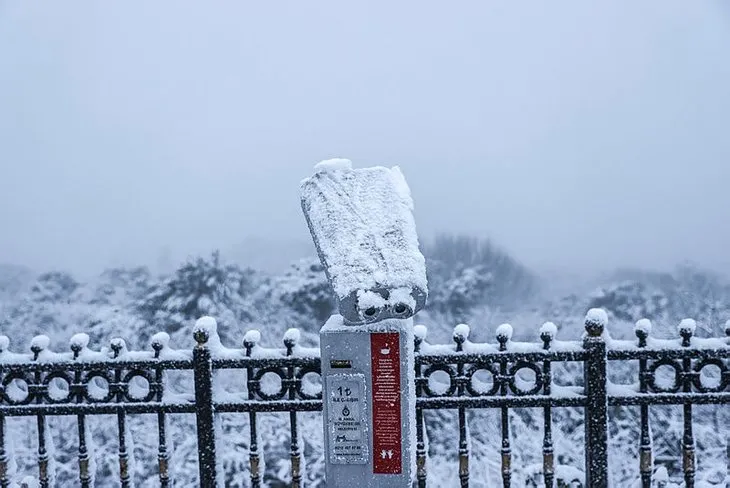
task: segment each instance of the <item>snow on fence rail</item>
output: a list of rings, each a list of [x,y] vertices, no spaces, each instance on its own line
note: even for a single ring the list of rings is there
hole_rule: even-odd
[[[290,417],[290,454],[291,486],[302,485],[302,452],[297,426],[297,412],[322,410],[321,388],[316,387],[320,369],[319,350],[300,347],[298,330],[291,329],[284,335],[284,348],[262,348],[258,331],[246,332],[240,350],[222,346],[214,319],[206,317],[197,321],[193,334],[196,344],[192,350],[171,349],[167,333],[153,335],[150,351],[128,351],[123,340],[116,339],[100,351],[90,350],[88,336],[80,333],[71,338],[69,352],[53,352],[45,335],[32,339],[29,353],[10,352],[8,338],[0,335],[0,488],[12,486],[6,431],[7,417],[36,416],[38,480],[41,488],[53,485],[47,416],[72,415],[77,417],[79,478],[82,488],[94,485],[93,456],[89,453],[87,415],[111,414],[117,416],[119,477],[122,488],[130,485],[127,415],[156,413],[159,438],[157,458],[160,487],[171,486],[166,438],[166,416],[175,413],[196,414],[200,487],[211,487],[216,469],[216,413],[243,413],[249,415],[249,461],[251,486],[262,486],[261,449],[257,431],[257,415],[268,412],[288,412]],[[650,337],[651,323],[643,319],[635,325],[636,341],[613,341],[606,332],[606,313],[593,309],[586,317],[583,341],[561,341],[556,338],[557,327],[548,322],[540,328],[541,343],[512,342],[512,327],[505,323],[497,329],[497,344],[472,343],[469,339],[469,327],[462,323],[454,329],[453,345],[429,345],[424,326],[415,327],[416,372],[417,486],[427,486],[426,411],[434,409],[457,409],[459,430],[458,470],[461,486],[468,486],[470,453],[466,413],[468,409],[499,408],[501,415],[501,473],[504,487],[511,486],[512,474],[509,408],[532,407],[543,409],[544,423],[541,475],[546,487],[555,487],[557,473],[552,435],[552,408],[577,407],[585,408],[586,458],[584,486],[607,486],[608,470],[608,406],[639,406],[641,427],[639,471],[642,487],[651,487],[653,467],[649,420],[649,405],[683,404],[684,429],[682,463],[686,487],[694,487],[696,458],[692,428],[693,404],[730,404],[730,321],[724,338],[708,339],[694,337],[694,320],[680,323],[678,340],[661,340]],[[639,361],[638,381],[629,385],[613,385],[606,376],[608,361]],[[584,379],[581,385],[556,385],[551,370],[555,363],[583,363]],[[217,374],[227,369],[246,372],[245,388],[233,394],[217,386]],[[168,384],[167,375],[177,371],[188,371],[194,376],[187,393],[174,393]],[[656,372],[662,367],[674,371],[674,379],[669,384],[658,381]],[[702,372],[706,367],[717,368],[714,383],[705,383]]]

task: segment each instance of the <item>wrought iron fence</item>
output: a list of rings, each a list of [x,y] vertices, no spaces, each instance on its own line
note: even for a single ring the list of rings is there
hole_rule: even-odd
[[[555,326],[549,323],[540,328],[541,343],[512,342],[512,329],[508,324],[497,328],[497,344],[471,343],[467,325],[456,326],[451,345],[430,345],[426,340],[426,328],[415,327],[416,372],[417,487],[425,487],[428,477],[425,420],[429,409],[455,409],[458,413],[458,475],[463,488],[470,484],[470,455],[466,412],[471,409],[497,409],[501,418],[501,474],[503,486],[511,487],[513,474],[509,409],[527,407],[541,409],[544,421],[541,476],[547,488],[557,485],[553,434],[553,408],[583,407],[585,427],[585,485],[593,488],[608,487],[608,406],[639,406],[641,427],[638,467],[642,488],[651,487],[653,467],[649,417],[650,405],[682,405],[684,424],[682,467],[686,487],[694,487],[696,454],[693,433],[693,405],[730,403],[730,326],[726,330],[727,338],[706,339],[694,337],[694,321],[682,321],[679,340],[652,339],[648,321],[638,321],[633,341],[613,341],[607,336],[603,314],[592,310],[585,320],[586,333],[582,341],[557,341]],[[122,487],[130,486],[127,419],[132,414],[156,414],[158,435],[158,474],[160,487],[171,486],[165,416],[172,414],[195,414],[197,426],[200,487],[214,487],[220,478],[216,468],[216,413],[235,413],[249,415],[249,455],[250,486],[263,485],[257,416],[265,411],[289,413],[291,487],[302,486],[302,455],[298,431],[298,412],[322,410],[322,396],[305,377],[320,375],[319,350],[300,347],[298,331],[287,331],[282,349],[261,348],[259,332],[248,331],[239,350],[222,347],[213,319],[205,318],[197,322],[193,335],[197,344],[191,352],[171,349],[167,333],[152,336],[152,351],[127,351],[123,340],[115,338],[107,350],[91,351],[86,334],[73,336],[69,353],[51,352],[48,339],[42,335],[33,340],[28,354],[10,352],[8,338],[0,335],[0,488],[11,487],[5,426],[8,417],[36,417],[37,475],[41,487],[50,487],[54,475],[49,471],[48,416],[75,416],[78,428],[78,477],[83,488],[93,486],[88,440],[87,417],[109,413],[117,418],[119,481]],[[606,378],[609,361],[638,362],[638,378],[630,385],[614,385]],[[227,395],[216,388],[217,373],[227,370],[245,371],[247,388],[239,395]],[[558,386],[552,375],[555,363],[582,364],[584,375],[581,384]],[[178,370],[192,373],[191,394],[172,394],[165,376]],[[675,374],[669,385],[656,380],[659,368],[670,368]],[[716,367],[715,383],[703,382],[703,369]],[[275,388],[264,387],[265,376],[279,378]]]

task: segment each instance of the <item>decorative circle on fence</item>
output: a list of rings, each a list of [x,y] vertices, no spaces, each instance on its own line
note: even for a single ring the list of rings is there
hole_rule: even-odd
[[[84,397],[93,403],[103,403],[111,401],[113,398],[115,393],[111,387],[113,381],[110,372],[101,370],[94,370],[87,372],[83,380],[83,386],[85,386],[85,392]]]
[[[3,386],[2,397],[4,401],[11,405],[23,405],[28,404],[33,401],[35,395],[33,393],[31,386],[33,384],[33,380],[26,374],[22,373],[9,373],[3,380],[2,384]]]
[[[254,375],[252,385],[254,393],[264,400],[277,400],[281,399],[286,395],[287,391],[286,383],[285,379],[287,375],[283,369],[276,367],[266,367],[258,370]]]
[[[43,381],[44,389],[43,397],[49,402],[55,404],[69,402],[71,395],[71,389],[72,379],[68,373],[64,371],[55,371],[46,375]]]
[[[681,386],[682,371],[682,367],[677,361],[668,359],[664,359],[653,362],[648,369],[648,385],[651,390],[658,393],[674,393],[678,392]],[[665,386],[665,383],[661,377],[658,382],[657,374],[662,372],[657,371],[661,368],[663,369],[670,368],[673,370],[673,378],[671,386]]]
[[[453,369],[446,365],[441,365],[433,364],[424,371],[423,376],[426,381],[423,382],[423,388],[427,396],[430,397],[453,396],[456,390],[457,385],[455,379],[455,373]],[[448,386],[440,390],[435,390],[431,387],[439,384],[443,385],[446,383],[438,381],[439,372],[445,374],[448,379]],[[433,374],[437,374],[438,375],[432,379]]]
[[[695,375],[693,377],[693,383],[697,390],[703,393],[715,393],[724,391],[730,384],[730,372],[722,360],[715,358],[700,360],[694,366]],[[703,370],[706,370],[710,368],[717,368],[717,375],[706,375],[705,378],[715,376],[717,377],[715,384],[709,384],[705,382],[702,374]]]
[[[499,376],[499,371],[495,365],[491,363],[478,363],[471,366],[467,372],[466,376],[467,380],[466,384],[466,388],[470,395],[475,396],[493,396],[499,391],[500,383],[497,379]]]
[[[515,395],[520,396],[533,395],[539,392],[543,386],[543,381],[541,369],[535,364],[524,361],[518,361],[513,364],[509,370],[509,383],[510,389]],[[530,380],[520,378],[520,372],[528,372],[535,376]]]
[[[124,376],[123,381],[124,394],[123,395],[125,400],[131,402],[148,402],[152,400],[155,395],[155,391],[152,386],[153,382],[151,372],[136,369],[130,371]]]
[[[312,367],[300,368],[296,375],[296,392],[299,398],[306,400],[313,400],[322,399],[322,379],[319,369]]]

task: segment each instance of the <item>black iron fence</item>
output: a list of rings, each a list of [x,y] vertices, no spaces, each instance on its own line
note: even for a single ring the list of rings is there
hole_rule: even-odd
[[[425,488],[428,476],[425,418],[432,409],[455,409],[458,413],[458,469],[461,486],[470,486],[470,455],[467,411],[471,409],[497,409],[501,418],[501,474],[503,487],[511,486],[513,473],[509,409],[528,407],[541,409],[544,421],[541,477],[546,487],[556,486],[556,457],[553,440],[553,408],[583,407],[585,430],[585,480],[579,480],[585,487],[608,487],[608,410],[610,406],[638,406],[640,410],[640,441],[637,471],[643,488],[651,487],[654,468],[648,409],[653,405],[681,405],[683,409],[682,470],[686,487],[694,487],[696,454],[693,432],[693,405],[730,403],[730,326],[726,338],[694,338],[694,321],[682,321],[676,341],[651,338],[648,320],[637,323],[635,341],[613,341],[605,333],[605,314],[594,309],[587,315],[583,341],[558,341],[554,324],[545,324],[540,331],[541,343],[512,342],[512,328],[506,324],[497,329],[497,344],[471,343],[467,325],[454,328],[453,345],[429,345],[425,327],[415,327],[417,409],[417,486]],[[249,484],[256,488],[263,484],[257,415],[268,411],[289,413],[291,487],[302,487],[302,454],[297,413],[322,409],[321,389],[315,388],[320,369],[319,350],[300,347],[298,331],[288,331],[281,349],[261,348],[257,331],[246,333],[240,350],[222,347],[213,319],[205,318],[197,322],[194,333],[196,345],[192,351],[171,350],[167,334],[154,335],[151,351],[128,351],[123,341],[115,338],[107,350],[91,351],[85,333],[72,337],[70,353],[52,352],[45,336],[35,337],[27,354],[11,353],[7,337],[0,336],[0,488],[12,486],[6,435],[8,417],[35,417],[37,442],[37,479],[41,487],[51,487],[55,474],[49,469],[48,416],[75,416],[78,429],[78,476],[82,488],[93,486],[94,475],[88,447],[88,416],[113,414],[117,418],[119,485],[129,487],[128,416],[139,414],[156,414],[159,443],[157,453],[159,486],[170,487],[175,473],[170,473],[165,417],[174,414],[196,414],[200,487],[223,485],[216,463],[216,444],[220,437],[215,416],[223,412],[249,415]],[[606,376],[609,361],[638,362],[638,376],[632,384],[613,385]],[[246,385],[237,396],[217,389],[217,375],[227,369],[245,372]],[[558,385],[552,376],[555,363],[582,365],[584,379],[575,385]],[[171,393],[166,376],[175,372],[191,372],[190,394]],[[673,374],[669,382],[658,380],[657,370],[668,368]],[[716,372],[707,382],[706,367]]]

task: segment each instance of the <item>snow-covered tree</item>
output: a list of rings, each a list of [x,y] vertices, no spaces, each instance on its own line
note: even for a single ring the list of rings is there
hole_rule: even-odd
[[[217,250],[207,259],[200,257],[191,259],[178,268],[173,275],[154,285],[149,293],[138,302],[137,309],[143,319],[151,325],[151,331],[165,331],[172,334],[181,333],[186,334],[190,332],[192,323],[198,318],[208,315],[217,317],[220,334],[224,336],[237,329],[240,322],[249,322],[252,318],[252,309],[249,297],[255,285],[255,273],[248,269],[242,269],[235,265],[223,263]]]

